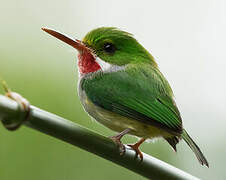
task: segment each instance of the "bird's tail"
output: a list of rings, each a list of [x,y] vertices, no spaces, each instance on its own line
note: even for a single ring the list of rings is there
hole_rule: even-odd
[[[209,167],[208,161],[206,159],[200,149],[192,139],[186,131],[187,130],[183,129],[182,138],[188,145],[195,154],[197,158],[202,165],[207,165],[205,166]]]

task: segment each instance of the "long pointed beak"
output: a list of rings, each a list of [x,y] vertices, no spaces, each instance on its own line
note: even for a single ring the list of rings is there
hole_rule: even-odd
[[[72,38],[68,37],[65,35],[61,33],[51,29],[45,28],[40,28],[44,31],[60,40],[75,48],[76,49],[81,52],[81,51],[88,50],[88,49],[81,41],[77,40],[73,40]]]

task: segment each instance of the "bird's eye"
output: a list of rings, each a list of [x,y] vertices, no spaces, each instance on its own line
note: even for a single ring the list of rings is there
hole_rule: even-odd
[[[104,44],[103,48],[105,52],[110,53],[108,54],[113,54],[116,50],[115,46],[111,43],[108,43]]]

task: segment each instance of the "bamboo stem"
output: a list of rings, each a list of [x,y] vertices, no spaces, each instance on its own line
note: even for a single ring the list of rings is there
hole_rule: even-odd
[[[31,110],[28,121],[24,121],[24,125],[54,137],[62,140],[87,151],[106,159],[126,168],[143,176],[153,180],[157,179],[178,180],[180,179],[195,180],[199,179],[166,163],[148,155],[144,153],[144,158],[142,162],[138,159],[134,160],[135,152],[131,150],[127,146],[125,155],[121,156],[116,146],[110,139],[96,133],[77,124],[60,117],[51,113],[45,111],[31,105]],[[9,118],[18,118],[18,114],[25,112],[19,112],[18,104],[10,99],[4,96],[0,95],[0,120],[2,121]]]

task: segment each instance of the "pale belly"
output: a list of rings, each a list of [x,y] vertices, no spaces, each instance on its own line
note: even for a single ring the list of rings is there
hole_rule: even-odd
[[[85,110],[88,114],[98,122],[102,124],[112,130],[117,132],[121,132],[126,129],[129,128],[132,130],[128,134],[134,135],[140,137],[151,139],[153,138],[164,137],[172,137],[173,135],[157,127],[145,124],[133,119],[125,117],[110,111],[104,109],[98,106],[97,106],[89,100],[85,93],[85,92],[80,89],[79,90],[80,99]]]

